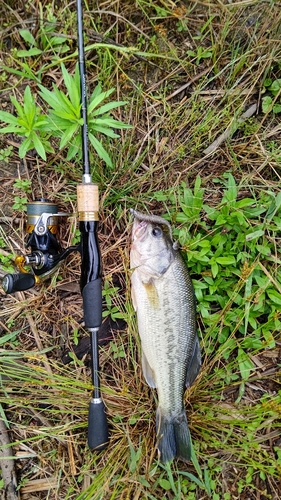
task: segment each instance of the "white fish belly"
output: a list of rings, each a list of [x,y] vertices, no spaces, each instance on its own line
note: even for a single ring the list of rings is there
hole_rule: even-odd
[[[191,357],[196,333],[195,304],[192,285],[184,263],[179,257],[173,262],[164,275],[156,279],[150,284],[142,283],[137,269],[133,272],[132,281],[134,300],[137,313],[138,327],[143,352],[152,371],[156,387],[158,392],[159,406],[163,415],[176,415],[183,407],[183,392],[185,383],[187,367]]]

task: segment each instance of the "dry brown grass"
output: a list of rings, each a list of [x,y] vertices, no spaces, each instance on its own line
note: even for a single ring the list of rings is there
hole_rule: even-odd
[[[112,300],[123,313],[128,325],[125,331],[113,332],[113,342],[117,349],[116,358],[110,342],[102,347],[100,356],[102,389],[110,426],[110,442],[107,450],[99,454],[89,452],[86,443],[87,410],[91,391],[91,378],[88,352],[65,366],[62,361],[63,353],[75,350],[75,332],[78,328],[80,340],[86,337],[83,327],[82,301],[79,291],[80,264],[78,255],[71,255],[49,283],[26,292],[8,296],[1,292],[0,322],[2,335],[18,330],[17,336],[1,348],[3,385],[0,399],[2,411],[9,423],[21,499],[75,500],[204,499],[209,498],[205,490],[196,486],[185,493],[183,481],[191,482],[182,473],[198,474],[192,464],[173,464],[170,470],[176,484],[183,483],[178,497],[172,490],[164,490],[162,480],[169,478],[169,471],[158,466],[154,430],[155,397],[144,383],[139,363],[140,349],[129,293],[128,251],[130,235],[127,208],[135,206],[162,213],[167,207],[155,198],[155,192],[178,187],[182,181],[191,187],[197,174],[201,175],[207,203],[216,207],[222,195],[212,180],[231,170],[245,195],[265,189],[280,191],[280,127],[278,115],[261,113],[262,84],[265,77],[280,78],[281,45],[280,40],[280,3],[267,1],[197,1],[106,1],[90,2],[85,14],[86,44],[95,43],[97,33],[124,47],[137,47],[142,54],[133,55],[105,49],[87,51],[89,86],[91,90],[99,78],[105,88],[116,87],[116,98],[129,101],[126,108],[116,112],[116,117],[134,125],[132,130],[122,132],[120,140],[110,144],[115,166],[111,172],[98,161],[93,160],[95,180],[99,182],[101,193],[101,219],[100,240],[105,278],[120,288]],[[214,500],[263,500],[280,498],[279,471],[273,470],[280,443],[279,434],[280,406],[274,400],[279,385],[277,366],[279,355],[277,348],[257,361],[256,369],[241,408],[235,406],[236,384],[216,385],[216,372],[223,364],[218,357],[206,356],[201,376],[185,399],[193,440],[199,443],[197,450],[199,463],[208,469],[215,485],[211,495]],[[74,213],[73,219],[61,220],[59,238],[63,247],[69,246],[75,231],[75,210],[76,184],[81,179],[80,165],[65,162],[64,153],[49,156],[47,165],[30,152],[24,161],[19,161],[17,137],[1,136],[0,149],[12,144],[13,151],[8,164],[0,161],[1,225],[6,245],[1,252],[24,252],[25,232],[22,213],[11,209],[15,196],[21,193],[13,187],[15,178],[31,179],[33,197],[51,194],[61,211]],[[7,1],[0,4],[0,14],[3,21],[0,65],[20,70],[20,63],[11,50],[24,47],[18,31],[22,27],[39,32],[39,3]],[[75,64],[76,23],[74,6],[62,3],[57,5],[58,31],[66,28],[70,39],[68,66],[71,71]],[[0,101],[3,109],[9,109],[11,92],[20,100],[27,80],[5,70],[0,81]],[[258,113],[245,123],[209,156],[202,152],[253,103],[257,103]],[[60,67],[55,63],[44,73],[43,84],[61,81]],[[259,443],[250,443],[247,432],[254,418],[260,418]],[[203,58],[197,63],[186,51],[212,48],[212,57]],[[52,55],[47,54],[41,59],[27,61],[36,73],[43,63],[51,65]],[[257,402],[266,389],[272,396],[272,403],[260,408]],[[270,455],[272,461],[265,466],[266,476],[254,471],[258,460],[266,461]],[[247,486],[249,467],[254,468],[253,477]],[[49,2],[41,1],[43,13]],[[199,36],[202,28],[211,17],[210,23]],[[36,93],[36,82],[32,81],[32,90]],[[205,328],[200,317],[199,328]]]

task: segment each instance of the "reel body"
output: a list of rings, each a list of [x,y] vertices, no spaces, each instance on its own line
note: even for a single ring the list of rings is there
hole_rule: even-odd
[[[58,206],[44,198],[42,198],[27,204],[27,212],[26,229],[28,236],[26,244],[26,248],[30,248],[31,253],[16,257],[15,263],[20,272],[12,274],[5,275],[2,281],[2,288],[7,293],[12,293],[29,289],[37,283],[50,277],[56,270],[61,262],[67,255],[73,251],[79,251],[79,246],[73,246],[63,250],[57,240],[58,225],[60,216],[68,216],[71,214],[58,212]],[[26,265],[30,269],[25,269]]]

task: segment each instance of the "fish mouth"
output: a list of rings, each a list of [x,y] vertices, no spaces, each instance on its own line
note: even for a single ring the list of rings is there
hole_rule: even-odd
[[[161,217],[156,215],[150,214],[143,214],[134,209],[131,208],[130,211],[131,213],[134,217],[135,223],[133,224],[139,224],[144,223],[148,224],[149,223],[155,225],[159,225],[163,226],[163,225],[167,228],[169,235],[172,241],[172,231],[171,226],[168,221]]]
[[[145,238],[146,232],[147,227],[148,223],[147,221],[140,221],[136,218],[134,223],[133,236],[134,239],[139,239],[137,240],[141,241]]]

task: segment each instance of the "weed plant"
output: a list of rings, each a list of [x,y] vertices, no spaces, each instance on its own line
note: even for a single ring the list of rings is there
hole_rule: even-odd
[[[89,134],[93,176],[101,187],[101,227],[99,235],[104,268],[103,311],[104,322],[125,320],[127,327],[100,348],[101,386],[110,425],[110,446],[99,454],[90,452],[86,443],[87,413],[92,390],[89,358],[86,350],[81,354],[77,347],[88,340],[82,324],[82,301],[79,291],[80,261],[73,253],[50,281],[35,289],[8,297],[1,293],[0,373],[1,377],[0,415],[9,429],[19,488],[23,499],[76,500],[193,500],[280,499],[281,452],[280,447],[280,363],[281,297],[280,245],[281,215],[279,120],[281,70],[280,9],[276,2],[182,2],[142,0],[109,2],[85,4],[85,38],[89,95]],[[35,198],[50,195],[63,212],[75,212],[75,188],[81,177],[79,134],[80,117],[76,43],[76,13],[73,4],[36,2],[24,5],[11,1],[0,6],[3,23],[1,43],[0,119],[9,126],[2,131],[0,156],[1,178],[0,260],[1,274],[12,270],[12,256],[24,251],[25,230],[22,222],[24,205]],[[193,387],[184,396],[193,445],[192,460],[187,464],[178,461],[163,465],[158,460],[155,444],[155,416],[156,395],[144,382],[140,364],[140,345],[129,290],[130,207],[164,215],[171,223],[194,284],[198,308],[198,327],[203,355],[202,370]],[[253,103],[258,103],[256,115],[240,124],[234,135],[228,135],[212,154],[204,155],[205,148],[232,126]],[[79,240],[74,216],[69,223],[61,221],[59,238],[63,248]]]

